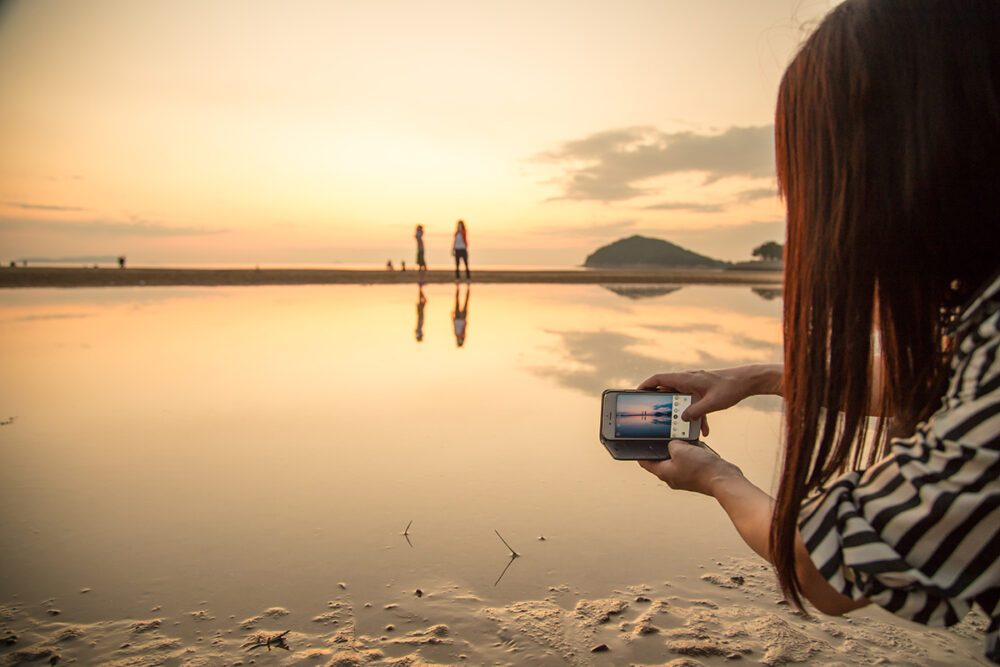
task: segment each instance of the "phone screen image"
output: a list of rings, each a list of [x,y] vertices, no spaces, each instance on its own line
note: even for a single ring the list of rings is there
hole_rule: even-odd
[[[650,393],[646,394],[619,394],[616,401],[615,438],[653,439],[686,438],[690,435],[690,424],[681,419],[681,415],[691,403],[691,396]]]

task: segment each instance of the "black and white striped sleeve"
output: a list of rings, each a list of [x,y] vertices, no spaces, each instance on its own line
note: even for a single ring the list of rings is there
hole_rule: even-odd
[[[993,311],[964,341],[953,362],[953,376],[941,409],[909,438],[892,440],[890,455],[868,470],[846,474],[803,502],[799,520],[800,534],[816,566],[834,588],[853,599],[865,597],[900,616],[928,625],[950,625],[960,620],[975,602],[991,619],[987,633],[987,656],[999,663],[998,630],[1000,626],[1000,404],[999,313]]]

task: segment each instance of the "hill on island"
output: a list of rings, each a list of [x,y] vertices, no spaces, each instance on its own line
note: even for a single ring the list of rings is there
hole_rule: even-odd
[[[673,267],[696,268],[725,268],[729,263],[696,253],[664,240],[635,235],[614,242],[600,248],[588,256],[584,263],[584,267],[595,268],[662,268]]]

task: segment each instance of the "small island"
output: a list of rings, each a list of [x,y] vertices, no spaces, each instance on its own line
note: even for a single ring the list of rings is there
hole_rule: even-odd
[[[690,270],[713,269],[723,269],[730,271],[782,272],[784,267],[783,258],[784,246],[774,241],[769,241],[754,249],[752,254],[756,259],[751,261],[731,262],[716,259],[694,252],[662,239],[634,235],[601,247],[586,258],[583,267],[591,269],[648,270],[681,269]]]
[[[691,251],[665,240],[633,235],[600,248],[587,257],[583,266],[589,268],[692,268],[721,269],[729,266],[728,262],[711,258]]]

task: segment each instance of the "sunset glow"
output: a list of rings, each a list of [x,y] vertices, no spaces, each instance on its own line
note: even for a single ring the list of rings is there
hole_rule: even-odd
[[[775,191],[772,134],[774,101],[780,75],[806,31],[834,4],[825,0],[564,2],[318,2],[95,0],[77,4],[43,0],[4,3],[0,13],[0,260],[128,255],[131,263],[371,263],[413,255],[413,228],[424,223],[429,264],[446,263],[455,219],[468,220],[473,264],[577,265],[597,246],[634,233],[657,236],[720,259],[748,260],[753,246],[783,237],[783,213]]]

